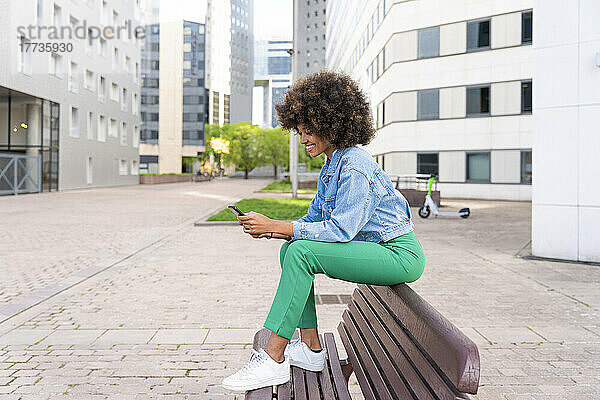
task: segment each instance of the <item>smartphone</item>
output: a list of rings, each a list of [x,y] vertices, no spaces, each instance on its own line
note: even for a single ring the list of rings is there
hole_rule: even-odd
[[[233,212],[239,216],[241,216],[246,215],[234,205],[229,205],[228,208]]]

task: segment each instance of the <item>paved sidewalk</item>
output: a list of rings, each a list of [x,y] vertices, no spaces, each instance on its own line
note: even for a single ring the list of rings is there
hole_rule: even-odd
[[[0,198],[1,220],[0,264],[5,278],[0,283],[0,342],[0,399],[95,399],[112,398],[230,399],[235,397],[217,386],[221,379],[246,363],[253,332],[261,326],[275,291],[279,275],[278,252],[281,241],[254,240],[241,233],[238,227],[193,227],[193,222],[226,204],[243,197],[264,197],[254,192],[269,181],[231,179],[211,182],[132,186]],[[600,291],[600,266],[523,260],[514,255],[529,242],[530,204],[513,202],[451,201],[448,208],[472,207],[470,219],[421,219],[415,214],[416,231],[426,251],[427,271],[412,287],[478,343],[482,360],[482,380],[478,399],[600,399]],[[354,285],[318,277],[316,291],[325,303],[351,293]],[[322,330],[336,330],[343,304],[322,304],[317,307]],[[355,379],[350,386],[356,398],[360,398]]]

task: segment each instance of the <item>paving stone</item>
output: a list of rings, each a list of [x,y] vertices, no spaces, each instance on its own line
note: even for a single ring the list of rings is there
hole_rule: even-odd
[[[133,329],[113,330],[115,329],[107,331],[94,341],[92,345],[111,345],[133,343],[133,344],[142,343],[147,343],[155,334],[158,331],[154,329],[148,330],[137,330]]]
[[[38,342],[53,332],[52,330],[34,329],[15,329],[4,335],[0,336],[0,345],[32,345]]]
[[[151,340],[150,343],[165,344],[200,344],[204,342],[208,334],[209,330],[207,329],[159,329]]]
[[[56,330],[42,341],[43,343],[48,345],[65,344],[81,344],[88,343],[90,344],[95,341],[98,337],[104,333],[104,330]]]
[[[204,343],[209,344],[252,344],[254,336],[256,329],[210,329],[207,337]]]

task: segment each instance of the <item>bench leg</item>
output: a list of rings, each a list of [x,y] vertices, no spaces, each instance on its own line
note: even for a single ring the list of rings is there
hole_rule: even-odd
[[[349,379],[353,372],[353,368],[351,364],[346,360],[341,361],[341,365],[342,373],[347,383],[348,383]]]

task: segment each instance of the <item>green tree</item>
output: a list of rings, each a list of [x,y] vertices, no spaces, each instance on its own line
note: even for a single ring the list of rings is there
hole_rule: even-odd
[[[279,127],[272,129],[260,130],[259,147],[263,164],[269,164],[273,166],[274,179],[277,179],[277,170],[278,166],[283,166],[287,168],[289,164],[289,132]]]
[[[222,137],[230,141],[229,150],[229,154],[223,154],[223,158],[227,162],[233,163],[239,169],[244,171],[244,179],[248,179],[249,172],[257,166],[262,165],[263,161],[259,146],[260,128],[248,122],[240,122],[240,123],[225,125],[222,128]]]

